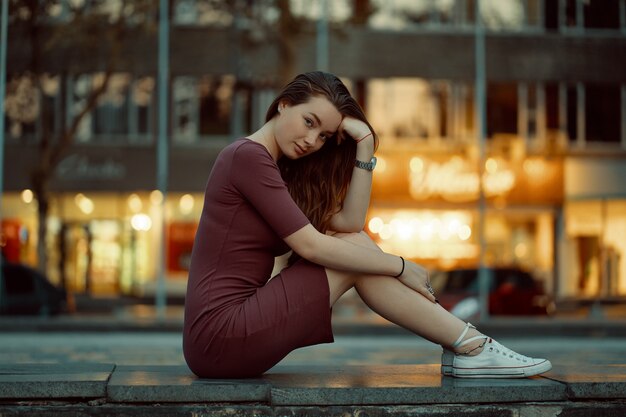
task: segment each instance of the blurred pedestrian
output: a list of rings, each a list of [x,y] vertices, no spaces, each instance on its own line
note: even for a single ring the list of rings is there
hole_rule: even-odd
[[[443,347],[442,374],[460,377],[525,377],[547,372],[552,367],[548,360],[530,358],[513,352],[443,309],[436,300],[426,268],[401,257],[383,252],[363,231],[376,159],[377,137],[360,107],[341,81],[331,73],[313,72],[299,75],[287,85],[270,106],[263,126],[251,135],[237,140],[222,150],[214,165],[207,184],[203,209],[192,253],[185,309],[183,348],[188,367],[200,377],[240,378],[258,376],[271,368],[295,348],[332,341],[331,307],[352,286],[368,306],[385,318]],[[275,258],[291,250],[293,254],[288,265],[271,278]]]

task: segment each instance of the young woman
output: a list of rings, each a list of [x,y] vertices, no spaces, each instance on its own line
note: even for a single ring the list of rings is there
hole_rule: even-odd
[[[186,300],[183,348],[188,367],[198,376],[212,378],[241,378],[258,376],[271,368],[294,349],[315,344],[332,342],[331,307],[352,286],[368,306],[387,319],[443,347],[442,374],[460,377],[522,377],[540,374],[552,368],[550,362],[517,354],[458,319],[439,305],[430,284],[427,270],[420,265],[382,251],[363,231],[370,195],[377,139],[362,110],[339,79],[329,73],[313,72],[300,75],[287,85],[269,108],[264,126],[254,133],[227,146],[217,158],[207,184],[204,205],[193,249]],[[287,267],[271,278],[275,258],[291,250],[293,254]]]

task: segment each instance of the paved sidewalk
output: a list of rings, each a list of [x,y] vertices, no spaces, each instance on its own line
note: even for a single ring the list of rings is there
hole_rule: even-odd
[[[553,360],[554,369],[542,377],[518,380],[466,380],[440,376],[438,365],[428,365],[438,359],[438,354],[429,356],[426,350],[418,352],[429,357],[418,365],[371,365],[372,360],[346,360],[346,354],[357,354],[329,349],[328,354],[338,356],[337,362],[326,360],[314,367],[304,351],[259,379],[243,380],[204,380],[196,378],[183,364],[139,365],[137,361],[118,362],[121,357],[82,357],[89,361],[104,361],[112,363],[83,362],[10,364],[0,354],[0,416],[150,416],[361,416],[496,416],[529,417],[567,416],[626,417],[626,365],[619,349],[626,334],[626,318],[601,319],[556,317],[550,318],[504,318],[478,324],[481,331],[495,337],[538,337],[554,348],[580,339],[597,341],[599,362],[590,360],[584,347],[568,346],[566,360]],[[65,341],[67,336],[85,338],[91,333],[94,340],[114,334],[126,340],[131,333],[152,340],[160,333],[173,337],[182,331],[182,310],[169,308],[164,319],[156,318],[155,309],[118,310],[115,314],[50,317],[0,317],[0,333],[12,338],[33,337],[48,340],[38,332],[48,332],[45,336]],[[379,318],[338,315],[332,318],[335,336],[381,340],[414,339],[401,337],[409,333]],[[42,363],[54,353],[46,344],[47,356],[42,356]],[[523,351],[530,354],[544,353],[546,346],[538,347],[539,352]],[[145,347],[138,350],[148,356],[150,349]],[[153,346],[153,353],[157,354],[163,346]],[[128,349],[121,348],[120,355],[128,355]],[[59,354],[67,356],[68,352],[65,346]],[[375,355],[374,349],[370,346],[367,354]]]
[[[76,364],[0,365],[0,416],[57,415],[61,416],[108,415],[143,416],[275,416],[290,415],[321,416],[378,416],[389,415],[412,416],[584,416],[626,416],[626,364],[589,366],[584,369],[558,366],[543,377],[501,380],[466,380],[440,376],[438,365],[363,366],[277,366],[261,378],[245,380],[199,380],[184,366],[123,366],[90,363]]]
[[[169,311],[163,318],[157,317],[153,308],[149,309],[111,314],[85,315],[68,315],[49,317],[20,317],[0,316],[0,332],[163,332],[182,332],[183,322],[182,312],[177,310]],[[496,337],[520,336],[537,337],[626,337],[626,316],[621,318],[541,317],[516,317],[492,318],[485,322],[473,321],[484,333]],[[332,321],[335,335],[384,335],[389,336],[407,335],[411,333],[375,315],[360,317],[343,317],[334,315]]]

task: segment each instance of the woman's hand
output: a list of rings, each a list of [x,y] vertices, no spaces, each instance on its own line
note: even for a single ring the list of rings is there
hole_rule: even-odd
[[[339,131],[338,138],[339,143],[346,138],[346,135],[352,138],[356,141],[372,133],[370,129],[367,124],[362,121],[352,117],[345,117],[339,127]]]
[[[405,260],[405,267],[403,273],[398,279],[401,282],[408,287],[418,292],[432,302],[438,302],[435,297],[430,284],[430,279],[428,271],[423,267],[413,262]]]

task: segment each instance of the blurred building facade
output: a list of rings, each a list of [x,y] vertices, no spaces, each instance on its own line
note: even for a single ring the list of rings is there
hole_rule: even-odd
[[[483,2],[483,19],[486,27],[487,153],[482,180],[486,199],[485,260],[488,265],[518,266],[532,271],[557,298],[626,297],[626,21],[626,0],[508,0]],[[327,69],[341,77],[364,107],[381,140],[367,230],[384,249],[441,270],[478,264],[479,257],[478,220],[479,174],[475,100],[474,1],[343,1],[328,2],[330,33]],[[156,189],[156,35],[147,35],[129,41],[124,53],[134,57],[119,65],[99,103],[78,128],[73,144],[55,170],[51,211],[48,221],[48,275],[72,291],[99,295],[122,294],[144,295],[154,293],[161,235],[157,212],[162,196]],[[212,2],[181,0],[172,2],[169,161],[168,192],[166,196],[166,261],[169,295],[183,295],[186,283],[186,272],[197,222],[202,208],[204,186],[215,157],[227,143],[261,126],[266,109],[278,88],[284,64],[280,41],[273,41],[253,19],[278,24],[279,2],[244,2],[244,13],[236,17],[211,7]],[[82,59],[68,71],[59,62],[65,55],[51,51],[40,75],[45,94],[33,96],[28,79],[17,76],[29,60],[19,40],[10,38],[2,233],[4,251],[11,260],[36,264],[36,207],[28,177],[36,163],[44,106],[55,129],[61,129],[103,77],[97,59]],[[311,23],[293,36],[290,68],[293,74],[316,69],[316,20],[320,16],[319,2],[291,1],[290,13]],[[49,17],[55,25],[67,24],[69,10],[62,6]],[[19,97],[31,98],[33,106],[10,106]],[[365,20],[353,18],[365,9]]]

